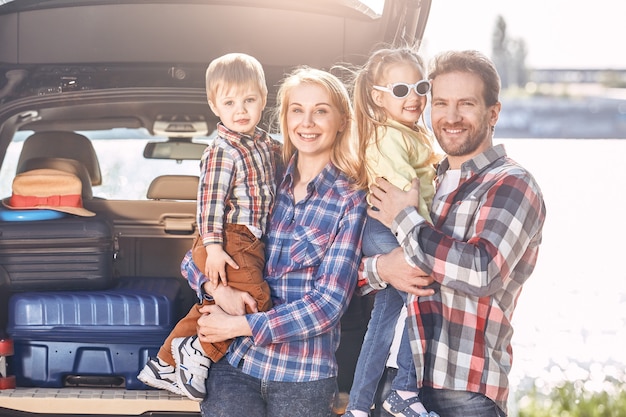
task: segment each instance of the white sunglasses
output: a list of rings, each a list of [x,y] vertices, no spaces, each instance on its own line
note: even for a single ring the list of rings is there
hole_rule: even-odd
[[[373,87],[374,89],[390,93],[396,98],[401,99],[406,97],[410,94],[411,88],[415,91],[417,95],[422,96],[427,95],[431,88],[430,80],[421,80],[414,84],[403,83],[402,82],[391,84],[387,87],[380,86],[374,85]]]

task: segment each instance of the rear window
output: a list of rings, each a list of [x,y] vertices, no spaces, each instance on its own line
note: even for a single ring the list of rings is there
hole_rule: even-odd
[[[93,196],[109,199],[134,200],[145,200],[148,188],[152,180],[160,175],[199,175],[199,161],[193,160],[186,160],[182,161],[170,160],[144,159],[143,150],[148,141],[164,140],[168,138],[152,136],[146,129],[124,129],[89,131],[76,131],[91,140],[97,155],[102,175],[102,185],[93,186]],[[16,134],[8,148],[6,156],[0,170],[0,196],[10,196],[12,192],[11,185],[17,169],[17,164],[24,140],[34,132],[28,131],[21,131]],[[194,142],[208,143],[212,140],[210,136],[194,138]]]

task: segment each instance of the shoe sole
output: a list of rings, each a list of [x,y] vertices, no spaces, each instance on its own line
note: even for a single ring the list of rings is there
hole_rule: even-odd
[[[391,411],[392,405],[386,401],[384,401],[382,407],[386,412],[395,417],[404,417],[408,416],[404,413],[404,409],[397,413],[393,413],[395,412]],[[411,410],[413,413],[417,413],[417,415],[424,415],[428,416],[431,414],[425,413],[421,413],[421,414],[413,410]]]
[[[138,375],[137,378],[145,384],[154,388],[166,390],[175,394],[180,395],[185,395],[181,389],[173,383],[166,380],[161,379],[154,376],[152,372],[144,368]]]
[[[386,412],[395,417],[402,417],[402,414],[398,413],[397,414],[392,411],[392,407],[389,403],[385,401],[382,406],[382,407]]]

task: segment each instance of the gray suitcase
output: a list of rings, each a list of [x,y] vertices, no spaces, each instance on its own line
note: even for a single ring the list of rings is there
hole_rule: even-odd
[[[98,216],[92,217],[78,217],[71,214],[57,219],[28,221],[0,221],[0,287],[8,287],[9,291],[74,290],[105,289],[113,285],[114,238],[112,225],[109,221]]]

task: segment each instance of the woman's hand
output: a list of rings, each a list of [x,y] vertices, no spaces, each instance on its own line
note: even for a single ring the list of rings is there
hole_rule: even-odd
[[[248,306],[251,312],[258,312],[257,303],[255,299],[248,293],[243,291],[238,290],[230,286],[217,285],[214,289],[212,284],[207,281],[204,285],[204,289],[206,293],[211,295],[215,301],[215,304],[219,306],[225,312],[231,315],[238,316],[246,314],[246,306]]]
[[[433,283],[434,279],[430,276],[426,275],[420,268],[409,265],[404,257],[404,253],[402,248],[396,248],[390,252],[379,257],[376,264],[377,271],[381,279],[391,285],[398,290],[413,294],[417,296],[429,296],[434,294],[435,290],[423,288]]]
[[[208,305],[202,307],[199,311],[204,314],[198,319],[197,326],[197,333],[201,342],[213,343],[228,340],[240,336],[250,336],[252,333],[245,316],[237,316],[229,315],[217,305]]]

